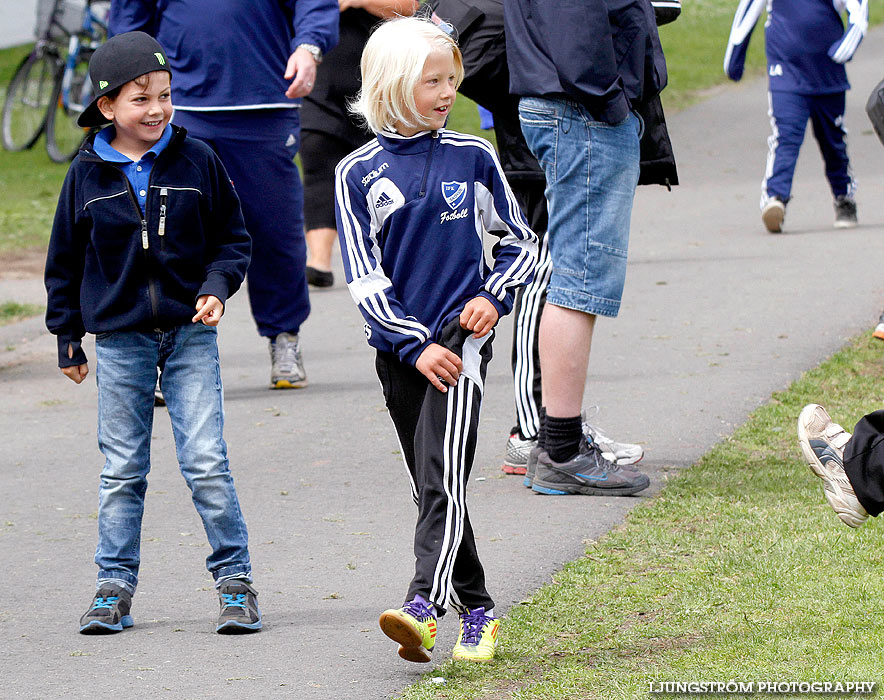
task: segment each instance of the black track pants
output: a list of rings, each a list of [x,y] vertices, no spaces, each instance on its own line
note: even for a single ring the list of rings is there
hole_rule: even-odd
[[[406,600],[412,600],[418,593],[438,608],[440,616],[449,605],[456,609],[482,607],[490,609],[494,604],[485,587],[484,571],[479,559],[467,510],[465,492],[473,462],[484,378],[491,351],[490,335],[477,340],[455,320],[443,330],[441,344],[462,357],[464,369],[456,386],[443,393],[434,388],[424,376],[413,367],[402,363],[394,353],[378,352],[376,366],[388,408],[397,432],[418,508],[418,517],[414,535],[415,571]]]
[[[852,438],[845,447],[843,457],[845,470],[859,501],[870,515],[876,516],[884,511],[884,409],[865,415],[855,426]]]

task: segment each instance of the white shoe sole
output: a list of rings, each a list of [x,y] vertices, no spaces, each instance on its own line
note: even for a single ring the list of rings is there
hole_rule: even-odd
[[[828,413],[820,405],[810,404],[802,410],[798,420],[798,434],[800,447],[812,472],[823,481],[824,496],[843,523],[853,528],[859,528],[866,520],[868,515],[857,499],[848,483],[842,484],[847,478],[843,470],[828,469],[819,459],[810,444],[809,428],[815,421],[822,420],[824,425],[831,422],[831,418],[827,421],[816,415],[817,409],[821,409],[828,419]],[[819,432],[814,432],[814,436],[828,442],[820,430]],[[850,489],[848,494],[845,489]]]
[[[785,205],[776,199],[766,204],[762,211],[762,220],[767,230],[772,233],[781,233],[785,215]]]

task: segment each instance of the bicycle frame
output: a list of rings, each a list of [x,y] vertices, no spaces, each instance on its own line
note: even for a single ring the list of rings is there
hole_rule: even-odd
[[[101,44],[102,30],[106,36],[107,26],[92,12],[92,2],[87,2],[82,25],[79,32],[71,34],[68,46],[68,52],[62,77],[62,100],[66,112],[82,112],[91,101],[92,91],[91,81],[86,76],[84,88],[81,94],[82,98],[80,103],[71,102],[71,88],[76,66],[85,43],[85,48],[91,53]]]

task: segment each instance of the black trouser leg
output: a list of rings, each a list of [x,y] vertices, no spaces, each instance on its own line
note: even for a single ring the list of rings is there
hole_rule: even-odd
[[[451,350],[473,358],[472,366],[479,368],[479,376],[470,377],[463,373],[457,383],[444,394],[438,391],[413,367],[401,363],[395,355],[379,352],[376,364],[388,408],[397,431],[418,503],[418,517],[414,535],[415,574],[408,591],[407,601],[419,594],[436,606],[442,614],[452,598],[464,606],[492,608],[494,604],[485,587],[484,572],[480,563],[466,506],[466,490],[475,452],[482,388],[481,383],[490,354],[490,343],[478,343],[458,326],[442,342]]]
[[[845,470],[858,499],[869,514],[875,516],[884,511],[884,409],[865,415],[855,426],[852,438],[845,447],[843,457]]]

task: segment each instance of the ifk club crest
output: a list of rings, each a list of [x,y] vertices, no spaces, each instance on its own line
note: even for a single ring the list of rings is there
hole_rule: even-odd
[[[441,184],[442,194],[449,207],[454,211],[463,205],[466,198],[467,190],[467,183],[454,181],[450,182],[443,181]]]

